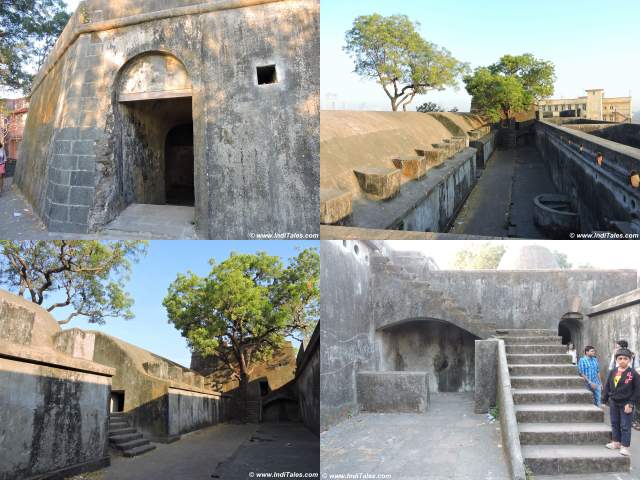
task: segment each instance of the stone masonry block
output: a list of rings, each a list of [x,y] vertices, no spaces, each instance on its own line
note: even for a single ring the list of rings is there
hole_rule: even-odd
[[[326,225],[335,224],[352,214],[352,194],[349,192],[334,190],[321,189],[320,196],[321,223]]]
[[[400,192],[400,183],[402,172],[394,167],[393,169],[378,167],[372,167],[358,171],[354,171],[360,186],[363,192],[373,199],[384,200],[393,198]]]
[[[439,143],[433,144],[434,149],[439,149],[443,151],[444,151],[445,157],[447,159],[451,157],[453,155],[452,150],[452,146],[450,143],[443,142]]]
[[[70,171],[66,170],[62,170],[52,167],[49,171],[49,179],[51,183],[62,185],[70,185]]]
[[[428,384],[428,374],[424,372],[397,372],[393,371],[377,372],[363,372],[356,372],[357,400],[362,411],[386,413],[398,412],[403,413],[424,413],[428,410],[430,402]]]
[[[71,149],[72,143],[71,141],[67,141],[57,140],[55,143],[55,153],[58,154],[64,155],[71,154]]]
[[[69,218],[72,223],[82,224],[86,224],[88,219],[89,211],[89,207],[79,206],[71,206],[70,209]]]
[[[90,206],[93,198],[94,192],[94,188],[90,187],[74,187],[76,186],[70,188],[69,202],[71,205],[86,206]]]
[[[67,205],[63,205],[51,203],[49,207],[48,216],[50,220],[61,222],[68,222],[69,216],[69,208]]]
[[[91,187],[95,186],[95,176],[94,172],[82,171],[75,171],[71,173],[71,186],[80,186]]]
[[[53,184],[52,189],[51,195],[50,199],[55,203],[64,204],[68,203],[69,193],[69,186],[63,185]]]
[[[468,136],[464,135],[466,136],[453,136],[452,139],[458,141],[460,146],[460,150],[462,150],[468,147],[469,145],[469,140]]]
[[[59,169],[64,170],[72,170],[76,168],[77,156],[71,155],[55,155],[53,159],[52,166]]]
[[[487,340],[475,340],[475,387],[474,391],[475,401],[475,413],[484,413],[488,412],[490,407],[496,405],[497,380],[498,344],[498,340],[493,339]]]
[[[426,175],[427,167],[427,161],[425,156],[410,156],[406,157],[400,157],[393,159],[394,165],[401,170],[403,175],[411,179],[417,179]]]
[[[73,146],[72,153],[79,155],[92,155],[94,152],[95,142],[91,140],[82,140],[73,142]]]
[[[92,155],[88,156],[78,156],[77,166],[77,170],[94,172],[96,164],[96,157]]]
[[[58,221],[51,219],[48,220],[47,225],[50,231],[81,234],[85,234],[89,231],[86,224],[81,224],[73,223],[65,221]]]

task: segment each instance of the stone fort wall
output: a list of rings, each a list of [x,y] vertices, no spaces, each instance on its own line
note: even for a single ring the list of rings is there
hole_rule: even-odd
[[[140,2],[124,0],[82,2],[36,79],[16,182],[51,231],[80,233],[94,231],[115,218],[128,204],[146,202],[135,194],[135,182],[145,181],[162,169],[164,153],[157,139],[172,128],[170,111],[183,108],[177,104],[146,117],[142,111],[130,116],[118,97],[123,68],[144,56],[167,56],[185,68],[191,85],[192,111],[180,112],[193,122],[195,171],[195,206],[197,227],[203,236],[214,238],[247,238],[250,232],[285,232],[318,233],[319,145],[319,2],[315,0],[228,0],[223,2],[161,1]],[[277,82],[259,85],[258,67],[275,65]]]

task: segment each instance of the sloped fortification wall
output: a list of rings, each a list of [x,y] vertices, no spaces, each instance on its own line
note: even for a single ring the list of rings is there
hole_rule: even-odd
[[[60,331],[57,323],[47,312],[21,298],[0,291],[0,424],[0,480],[7,480],[31,478],[39,475],[66,474],[96,469],[109,465],[108,442],[108,402],[113,370],[90,361],[77,359],[54,350],[50,333]]]
[[[132,174],[123,148],[126,126],[117,102],[121,69],[138,56],[161,52],[178,60],[187,70],[192,86],[195,171],[196,221],[201,234],[213,238],[247,238],[250,233],[294,232],[318,234],[319,160],[319,0],[132,1],[88,0],[81,5],[36,80],[16,182],[51,231],[78,232],[94,231],[115,218],[128,204],[126,182]],[[257,67],[275,65],[278,83],[258,85]]]

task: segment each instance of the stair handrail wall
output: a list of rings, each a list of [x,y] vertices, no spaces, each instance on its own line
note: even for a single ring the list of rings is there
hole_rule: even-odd
[[[512,393],[510,378],[507,361],[505,343],[501,338],[498,345],[498,370],[497,393],[503,449],[507,457],[508,465],[513,480],[526,480],[526,475],[519,437],[519,433]]]

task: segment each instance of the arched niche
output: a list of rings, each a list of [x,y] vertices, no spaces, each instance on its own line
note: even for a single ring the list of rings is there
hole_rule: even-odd
[[[192,84],[188,73],[184,65],[176,58],[168,54],[157,52],[152,52],[137,56],[123,67],[121,74],[118,91],[118,102],[128,102],[188,97],[192,97]]]
[[[584,340],[583,315],[577,312],[565,313],[560,321],[558,327],[558,335],[562,337],[562,344],[565,345],[570,342],[574,344],[579,356],[584,346]]]

